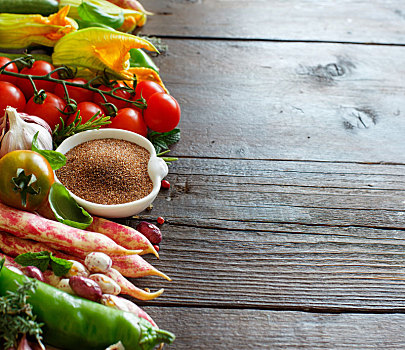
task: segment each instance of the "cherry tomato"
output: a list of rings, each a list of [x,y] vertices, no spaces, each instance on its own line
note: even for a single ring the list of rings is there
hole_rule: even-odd
[[[10,76],[5,74],[1,74],[0,77],[0,81],[6,81],[15,84],[16,77]],[[5,70],[8,71],[16,73],[18,73],[18,69],[15,63],[12,63],[7,66],[6,66]],[[11,61],[9,58],[5,57],[0,57],[0,67],[1,67]]]
[[[82,102],[77,105],[77,111],[80,111],[80,115],[82,119],[81,124],[85,123],[98,112],[100,113],[96,119],[103,117],[104,117],[104,113],[101,107],[94,103],[85,101],[86,102]],[[66,124],[68,125],[74,122],[77,112],[72,114],[68,117]]]
[[[78,87],[66,85],[67,90],[70,98],[76,101],[77,105],[78,104],[85,101],[91,101],[93,97],[93,91]],[[54,89],[54,94],[58,96],[63,99],[65,99],[65,92],[62,84],[56,84],[55,88]],[[66,79],[67,82],[71,82],[81,84],[87,84],[87,80],[80,78],[76,78],[72,79]]]
[[[24,110],[26,103],[25,97],[19,88],[9,82],[5,81],[0,81],[0,117],[2,117],[7,106],[15,107],[20,113]]]
[[[54,130],[55,126],[61,123],[60,118],[62,117],[64,120],[68,117],[60,112],[64,110],[66,104],[61,98],[47,91],[45,100],[42,104],[38,104],[34,102],[34,96],[29,100],[25,108],[25,113],[37,116],[43,119],[48,123],[52,130]]]
[[[26,67],[21,70],[20,73],[41,76],[45,75],[54,70],[54,66],[46,61],[36,60],[31,68]],[[16,85],[21,89],[25,96],[27,100],[33,96],[34,92],[31,82],[27,79],[21,78],[16,78]],[[34,82],[38,91],[42,89],[46,91],[53,92],[55,87],[55,83],[43,80],[34,80]],[[58,78],[58,74],[54,73],[51,77]]]
[[[122,129],[134,132],[141,135],[145,137],[147,136],[147,127],[142,117],[141,112],[133,108],[125,108],[118,111],[116,116],[110,119],[111,123],[106,127],[111,128]]]
[[[163,93],[158,92],[152,95],[148,100],[147,107],[144,111],[144,119],[147,126],[152,130],[158,132],[167,132],[173,130],[178,124],[180,120],[181,112],[180,107],[177,101],[170,95]]]
[[[128,102],[116,99],[116,98],[106,95],[105,96],[106,98],[109,103],[113,103],[117,108],[117,109],[121,109],[126,107],[128,106]],[[120,89],[115,91],[114,94],[115,95],[119,97],[131,100],[131,93],[128,91]],[[102,98],[100,94],[96,93],[94,93],[93,101],[97,104],[101,106],[105,103],[104,99]],[[110,87],[106,87],[108,86],[101,85],[101,86],[97,88],[103,91],[110,91],[113,89]],[[117,83],[114,87],[114,88],[121,87],[125,87],[125,84],[121,83]]]
[[[12,206],[19,209],[32,211],[44,204],[48,197],[48,193],[52,184],[54,183],[54,176],[53,171],[48,161],[41,155],[35,152],[27,150],[16,150],[8,153],[0,159],[0,199],[4,204]]]
[[[141,81],[136,85],[135,92],[135,97],[132,99],[135,100],[140,99],[142,94],[142,96],[147,102],[149,98],[149,97],[155,93],[158,92],[162,92],[164,93],[165,91],[162,86],[161,87],[158,83],[151,81]]]

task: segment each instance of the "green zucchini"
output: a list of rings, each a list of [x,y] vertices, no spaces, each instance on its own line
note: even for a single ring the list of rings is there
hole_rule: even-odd
[[[59,4],[57,0],[0,0],[0,13],[30,14],[39,14],[45,16],[55,13],[59,10]]]

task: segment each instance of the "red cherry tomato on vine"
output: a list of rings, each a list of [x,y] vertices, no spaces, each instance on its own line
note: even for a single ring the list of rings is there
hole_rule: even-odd
[[[45,75],[49,73],[55,69],[53,65],[45,61],[36,60],[31,68],[26,67],[21,70],[20,73],[25,74],[36,75],[41,76]],[[16,85],[21,89],[25,96],[27,100],[33,96],[34,92],[31,82],[27,79],[21,78],[16,78]],[[55,83],[43,80],[34,80],[34,82],[38,91],[42,89],[46,91],[53,92],[55,87]],[[58,74],[54,73],[51,77],[58,78]]]
[[[16,77],[4,74],[1,74],[0,77],[0,81],[6,81],[15,84]],[[7,65],[5,69],[7,71],[11,72],[18,73],[18,69],[15,63],[10,63],[12,64]],[[0,57],[0,67],[1,67],[11,61],[9,58],[5,57]]]
[[[80,115],[82,119],[81,124],[85,123],[98,112],[100,113],[96,119],[103,117],[104,117],[104,113],[100,106],[92,102],[84,102],[78,103],[77,107],[77,111],[80,111]],[[77,112],[72,114],[68,117],[66,124],[68,125],[74,122],[75,118]]]
[[[180,120],[181,112],[180,107],[177,101],[170,95],[163,93],[158,92],[152,95],[148,100],[147,107],[144,111],[144,118],[145,122],[150,129],[157,132],[167,132],[173,130],[178,124]]]
[[[93,91],[78,87],[66,85],[67,90],[69,95],[69,98],[75,100],[77,104],[78,104],[85,101],[91,101],[93,97]],[[65,91],[62,84],[55,84],[54,93],[56,95],[63,99],[65,99]],[[87,83],[87,80],[80,78],[76,78],[72,79],[66,79],[66,82],[71,82],[83,85]]]
[[[124,108],[128,106],[128,102],[120,100],[110,96],[106,95],[105,95],[107,102],[112,103],[116,106],[118,110]],[[114,92],[114,95],[129,100],[131,100],[131,94],[129,91],[120,89]],[[102,106],[105,102],[104,100],[99,93],[94,93],[93,101],[102,107]],[[110,91],[114,88],[123,87],[125,87],[125,84],[121,83],[117,83],[113,88],[102,85],[97,88],[103,91]]]
[[[149,98],[152,95],[157,92],[162,92],[164,93],[165,91],[162,86],[161,87],[158,83],[151,81],[141,81],[136,85],[135,92],[135,97],[132,99],[135,100],[140,99],[142,94],[142,96],[147,102]]]
[[[66,120],[67,116],[60,112],[64,110],[66,104],[61,98],[47,91],[45,100],[42,104],[38,104],[34,102],[34,96],[29,100],[25,108],[25,113],[37,116],[43,119],[48,123],[52,130],[54,129],[56,125],[61,123],[60,118]]]
[[[9,106],[16,108],[19,112],[23,112],[24,108],[25,108],[26,102],[25,98],[23,94],[19,88],[9,82],[5,81],[0,81],[0,117],[3,117],[6,107]]]
[[[141,135],[145,137],[147,136],[147,127],[142,117],[141,112],[133,108],[126,108],[119,110],[116,116],[110,119],[111,123],[106,127],[111,128],[122,129],[134,132]]]
[[[35,152],[27,150],[18,150],[7,153],[0,160],[0,199],[4,204],[12,206],[19,209],[32,211],[40,207],[47,200],[49,191],[51,186],[54,182],[54,176],[53,171],[48,161],[41,155]],[[28,177],[32,174],[36,177]],[[25,172],[23,174],[19,168]],[[18,191],[16,185],[19,184]],[[25,198],[25,206],[24,203],[24,196]]]

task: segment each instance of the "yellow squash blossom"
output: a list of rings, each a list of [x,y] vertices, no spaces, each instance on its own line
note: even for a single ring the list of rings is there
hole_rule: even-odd
[[[153,81],[157,83],[161,86],[162,86],[165,91],[168,92],[161,79],[158,73],[154,70],[150,68],[142,67],[131,67],[130,69],[129,67],[129,72],[133,73],[135,75],[137,83],[141,82],[142,81]]]
[[[104,13],[111,15],[117,15],[122,13],[124,16],[124,22],[118,30],[124,32],[132,32],[136,27],[140,27],[144,25],[146,21],[146,13],[139,11],[131,9],[124,9],[106,0],[88,0],[86,1],[96,6],[101,9]],[[76,19],[80,19],[78,8],[84,0],[59,0],[59,6],[70,5],[69,17]]]
[[[61,8],[58,12],[47,17],[39,15],[14,14],[4,13],[0,13],[0,47],[10,49],[16,49],[25,48],[31,45],[41,45],[53,47],[59,39],[67,34],[75,31],[79,28],[75,20],[67,17],[69,10],[69,6]]]
[[[58,41],[54,48],[52,59],[53,63],[57,66],[64,65],[72,67],[82,67],[87,68],[95,72],[106,72],[112,75],[115,79],[122,80],[132,80],[134,75],[130,70],[130,54],[129,50],[135,48],[143,48],[149,51],[157,51],[153,44],[146,40],[133,35],[101,28],[92,27],[84,29],[78,31],[67,35]]]

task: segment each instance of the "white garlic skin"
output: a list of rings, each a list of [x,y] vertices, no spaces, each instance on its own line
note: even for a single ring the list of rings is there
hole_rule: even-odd
[[[29,116],[23,113],[19,113],[15,108],[8,106],[5,111],[5,115],[0,119],[0,158],[11,151],[18,150],[30,150],[31,148],[33,137],[38,132],[37,140],[39,149],[48,150],[52,150],[53,147],[51,130],[45,121],[38,117],[33,116]],[[31,121],[31,122],[24,121],[24,118]]]

